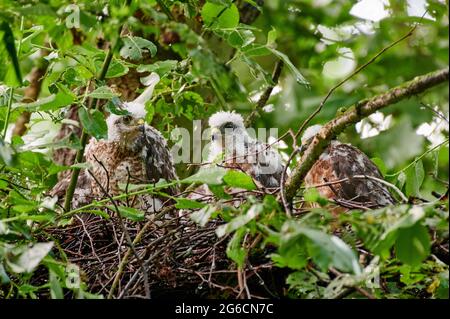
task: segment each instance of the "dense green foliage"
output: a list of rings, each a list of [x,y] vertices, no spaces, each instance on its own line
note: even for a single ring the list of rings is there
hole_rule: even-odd
[[[174,127],[192,128],[191,120],[206,119],[217,110],[234,110],[248,115],[266,87],[272,85],[271,74],[277,60],[284,60],[284,69],[278,85],[253,126],[279,129],[279,137],[290,129],[295,132],[334,85],[417,25],[411,36],[387,51],[333,93],[311,124],[326,123],[344,108],[420,75],[448,66],[448,1],[426,0],[427,13],[423,18],[408,12],[408,1],[390,1],[386,9],[389,14],[378,22],[364,20],[351,14],[356,1],[268,0],[257,10],[257,1],[202,0],[138,0],[124,6],[121,1],[77,1],[78,8],[69,7],[70,0],[20,1],[0,0],[0,208],[0,298],[32,298],[49,292],[52,298],[62,298],[67,291],[68,262],[63,252],[47,231],[48,227],[65,227],[77,211],[63,211],[47,193],[57,181],[57,173],[74,168],[55,164],[50,153],[64,146],[77,150],[83,148],[78,138],[53,140],[71,105],[77,105],[81,125],[89,135],[101,138],[107,135],[105,116],[100,110],[89,110],[88,100],[106,100],[105,111],[121,114],[109,101],[119,94],[106,83],[134,71],[138,78],[156,71],[162,78],[148,107],[147,122],[159,129],[168,140]],[[448,128],[448,87],[441,85],[389,107],[346,131],[339,138],[358,147],[372,158],[387,179],[409,198],[409,203],[377,210],[353,210],[336,218],[326,209],[327,201],[312,190],[299,195],[301,200],[317,207],[288,218],[276,195],[252,196],[238,209],[226,204],[225,185],[254,191],[255,186],[251,178],[242,173],[217,169],[202,171],[196,174],[183,162],[177,168],[183,184],[204,183],[211,185],[217,200],[210,205],[178,197],[176,208],[193,209],[192,218],[202,226],[211,218],[222,218],[226,223],[217,229],[218,238],[230,234],[227,255],[240,267],[244,267],[249,254],[246,236],[263,236],[258,249],[266,245],[277,249],[269,256],[276,266],[292,270],[286,279],[287,295],[294,298],[333,298],[344,295],[357,298],[362,296],[358,290],[345,294],[349,287],[360,287],[376,298],[448,298],[448,196]],[[24,91],[30,83],[27,77],[34,67],[47,66],[39,98],[35,101],[23,101]],[[28,133],[22,137],[9,134],[16,120],[25,111],[32,115]],[[136,209],[122,207],[123,216],[135,222],[145,217]],[[109,202],[93,203],[83,211],[109,217],[102,208]],[[98,80],[108,54],[109,47],[113,55],[104,82]],[[83,284],[73,295],[80,298],[97,297]],[[288,156],[292,153],[292,138],[287,134],[281,151]],[[39,285],[33,280],[35,271],[44,269],[47,279]],[[245,25],[244,13],[259,14],[255,21]],[[79,12],[79,27],[71,28],[75,12]],[[447,249],[447,257],[441,260],[439,249]],[[143,191],[157,191],[161,185]],[[291,167],[299,160],[294,157]]]

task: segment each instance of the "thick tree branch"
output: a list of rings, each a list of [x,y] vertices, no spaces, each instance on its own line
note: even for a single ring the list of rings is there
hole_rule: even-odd
[[[432,87],[449,80],[449,68],[439,70],[418,77],[375,97],[358,102],[350,108],[343,114],[328,122],[315,137],[294,169],[292,174],[286,186],[286,199],[291,202],[300,186],[305,176],[332,139],[342,132],[347,127],[358,122],[362,119],[382,108],[388,106],[408,97],[418,94]]]

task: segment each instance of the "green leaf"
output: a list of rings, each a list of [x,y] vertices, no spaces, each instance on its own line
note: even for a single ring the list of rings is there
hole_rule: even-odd
[[[308,188],[304,191],[303,195],[306,202],[313,203],[317,203],[321,205],[322,206],[324,206],[328,204],[328,200],[320,195],[320,194],[316,188]]]
[[[276,44],[276,40],[278,36],[278,33],[276,29],[272,27],[272,30],[268,32],[267,39],[267,46],[272,47],[274,47]]]
[[[271,52],[266,45],[254,44],[252,44],[242,48],[242,52],[244,53],[246,57],[253,57],[266,56],[271,54]]]
[[[229,6],[222,5],[209,2],[203,6],[201,13],[205,26],[209,28],[220,28],[218,29],[234,28],[238,26],[240,17],[238,8],[233,3]]]
[[[47,97],[38,99],[37,101],[30,103],[19,103],[17,107],[23,108],[30,112],[35,111],[52,111],[67,106],[71,104],[75,101],[76,97],[68,88],[63,85],[57,84],[58,92]]]
[[[137,69],[136,68],[137,72],[153,72],[157,73],[160,77],[161,78],[173,70],[178,66],[178,61],[176,60],[165,60],[163,61],[158,61],[152,64],[148,65],[139,65]]]
[[[424,218],[425,212],[423,208],[419,206],[414,206],[410,208],[406,205],[403,205],[395,207],[387,208],[387,213],[392,215],[397,214],[404,214],[394,222],[384,231],[376,242],[372,250],[376,254],[386,258],[389,256],[390,250],[395,243],[398,237],[399,229],[406,229],[412,227],[422,219]]]
[[[383,176],[387,173],[387,168],[384,162],[381,158],[375,157],[376,158],[371,158],[371,160],[378,168]]]
[[[110,215],[104,211],[100,210],[83,210],[83,213],[87,213],[96,215],[100,216],[105,219],[108,220],[110,219]]]
[[[229,33],[227,40],[229,44],[233,47],[238,48],[242,48],[247,46],[254,42],[256,38],[252,31],[251,30],[241,29],[235,29]]]
[[[138,221],[143,221],[145,218],[145,214],[144,212],[134,208],[130,207],[122,206],[118,206],[117,208],[122,216],[133,221],[140,222]],[[115,212],[116,212],[116,208],[112,205],[108,205],[107,207],[111,210]]]
[[[176,201],[175,207],[179,209],[197,209],[202,208],[206,206],[206,204],[193,200],[188,199],[184,198],[177,198]]]
[[[128,73],[129,72],[129,68],[118,60],[113,60],[110,65],[107,72],[106,77],[107,78],[113,78],[122,76]]]
[[[300,237],[296,240],[291,242],[283,242],[278,249],[277,253],[272,254],[271,257],[272,259],[278,267],[288,267],[292,269],[300,269],[304,268],[307,264],[308,260],[308,255],[306,251],[305,238]]]
[[[5,46],[12,63],[16,77],[17,83],[6,83],[12,86],[22,86],[22,77],[20,69],[19,61],[16,50],[15,45],[14,35],[8,23],[5,21],[0,24],[0,29],[3,33],[3,42]]]
[[[208,222],[212,214],[217,210],[214,206],[208,205],[198,211],[191,214],[190,217],[193,221],[197,223],[201,226],[205,226]]]
[[[10,279],[2,263],[0,263],[0,284],[5,285],[9,283],[10,283]]]
[[[92,111],[92,114],[87,111],[84,107],[81,107],[78,112],[81,124],[86,130],[90,135],[94,136],[97,140],[102,139],[107,139],[107,125],[105,119],[103,115],[100,111],[96,110]]]
[[[245,214],[236,217],[226,224],[220,226],[216,228],[216,233],[218,237],[222,237],[226,234],[230,233],[245,225],[256,218],[263,210],[264,206],[260,204],[255,204],[251,206]]]
[[[234,170],[230,170],[224,175],[223,180],[227,185],[232,187],[236,187],[248,190],[255,190],[256,186],[251,177],[244,173],[240,171]]]
[[[221,185],[223,182],[223,178],[227,172],[227,170],[223,168],[218,167],[215,167],[211,168],[206,168],[202,169],[197,173],[185,179],[180,181],[182,183],[199,183],[211,185]]]
[[[242,228],[235,232],[235,233],[229,242],[227,246],[226,251],[227,257],[234,261],[240,267],[242,267],[245,261],[247,254],[246,250],[243,248],[242,241],[244,237],[247,232],[244,228]]]
[[[302,237],[307,239],[306,244],[307,251],[314,261],[319,266],[324,270],[331,266],[345,272],[350,272],[358,275],[362,272],[356,255],[350,247],[338,237],[310,228],[302,226],[297,222],[291,221],[287,221],[282,229],[282,245],[287,250],[286,246],[292,245],[296,245],[297,241],[302,241]],[[303,255],[303,250],[300,251]]]
[[[30,6],[15,9],[18,10],[22,15],[27,16],[45,16],[55,18],[58,16],[54,10],[49,5],[41,3],[37,3],[37,4]]]
[[[281,59],[283,61],[293,74],[297,82],[306,86],[309,86],[309,83],[291,61],[287,55],[275,49],[269,47],[268,49],[275,55]]]
[[[220,185],[209,185],[208,187],[211,192],[218,198],[227,200],[232,198],[232,196],[226,193],[224,189],[224,186]]]
[[[59,278],[56,273],[52,270],[50,268],[49,272],[50,290],[51,298],[54,299],[64,299],[64,296],[62,288],[60,283]]]
[[[130,36],[123,38],[124,46],[120,49],[120,54],[124,59],[138,60],[142,59],[145,52],[149,52],[152,57],[157,53],[157,47],[150,41],[140,37]]]
[[[395,246],[396,255],[399,260],[404,263],[414,266],[418,265],[429,256],[431,247],[430,240],[427,228],[419,223],[417,223],[413,226],[408,228],[399,229],[398,236]]]
[[[177,113],[185,115],[189,120],[193,120],[194,112],[204,109],[204,102],[202,96],[197,93],[188,91],[182,93],[175,98],[175,102],[177,109]]]
[[[130,114],[128,110],[119,108],[116,105],[113,101],[108,101],[108,102],[105,106],[106,111],[107,111],[110,113],[117,115],[126,115]]]
[[[17,256],[15,251],[11,251],[11,255],[7,260],[7,264],[12,271],[16,273],[31,273],[39,264],[45,256],[49,253],[53,246],[53,242],[49,242],[45,243],[36,243],[30,247],[27,246],[18,248],[19,252]]]
[[[93,98],[100,99],[110,99],[117,96],[109,87],[105,86],[101,86],[96,89],[88,94],[88,96]]]
[[[424,180],[425,174],[423,164],[421,160],[420,160],[416,162],[416,163],[406,170],[406,186],[405,191],[407,196],[419,196],[420,194],[420,188]]]

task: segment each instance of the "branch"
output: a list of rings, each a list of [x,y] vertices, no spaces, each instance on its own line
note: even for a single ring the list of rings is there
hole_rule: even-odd
[[[248,117],[247,117],[245,121],[245,125],[246,127],[250,126],[257,116],[262,108],[265,106],[268,100],[269,99],[274,88],[277,84],[283,68],[284,64],[283,60],[278,60],[274,68],[272,75],[272,81],[273,83],[268,87],[266,89],[263,94],[260,98],[255,107]]]
[[[315,137],[294,169],[286,187],[286,199],[291,202],[300,186],[305,176],[332,139],[342,132],[347,127],[358,122],[369,115],[381,109],[413,95],[418,94],[432,87],[449,80],[449,69],[447,68],[432,72],[418,77],[375,97],[358,102],[341,115],[327,123]]]
[[[374,62],[383,54],[387,51],[412,35],[418,25],[413,25],[415,26],[411,29],[403,36],[397,40],[385,47],[371,58],[371,59],[359,67],[349,75],[339,82],[339,83],[329,90],[327,94],[315,111],[304,121],[295,135],[296,140],[300,136],[306,127],[311,121],[322,109],[324,105],[330,97],[332,93],[354,76],[359,73],[368,66]]]
[[[71,177],[69,185],[67,189],[66,195],[64,203],[64,209],[66,212],[70,210],[73,197],[76,187],[80,170],[80,168],[74,168]],[[80,139],[81,149],[79,149],[76,155],[75,163],[82,163],[84,154],[85,147],[87,143],[89,135],[83,128],[82,134]],[[105,57],[98,79],[99,81],[103,81],[105,79],[107,71],[111,62],[113,54],[113,50],[109,49]],[[88,109],[91,109],[95,99],[92,98],[88,106]]]

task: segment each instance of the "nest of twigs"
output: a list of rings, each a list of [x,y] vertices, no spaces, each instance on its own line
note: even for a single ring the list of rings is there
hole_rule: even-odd
[[[169,216],[170,212],[174,215],[175,209],[167,208],[161,212],[148,218],[143,222],[134,222],[120,218],[112,211],[108,211],[109,219],[91,214],[82,214],[74,216],[72,224],[62,228],[55,228],[50,230],[69,260],[80,267],[82,281],[87,282],[89,292],[99,293],[110,298],[155,298],[169,296],[215,298],[273,297],[279,295],[280,277],[272,275],[272,263],[265,257],[267,250],[258,256],[250,256],[244,269],[240,269],[225,255],[229,237],[218,238],[215,232],[217,226],[224,223],[218,219],[212,221],[203,227],[199,226],[186,215],[177,217]]]

